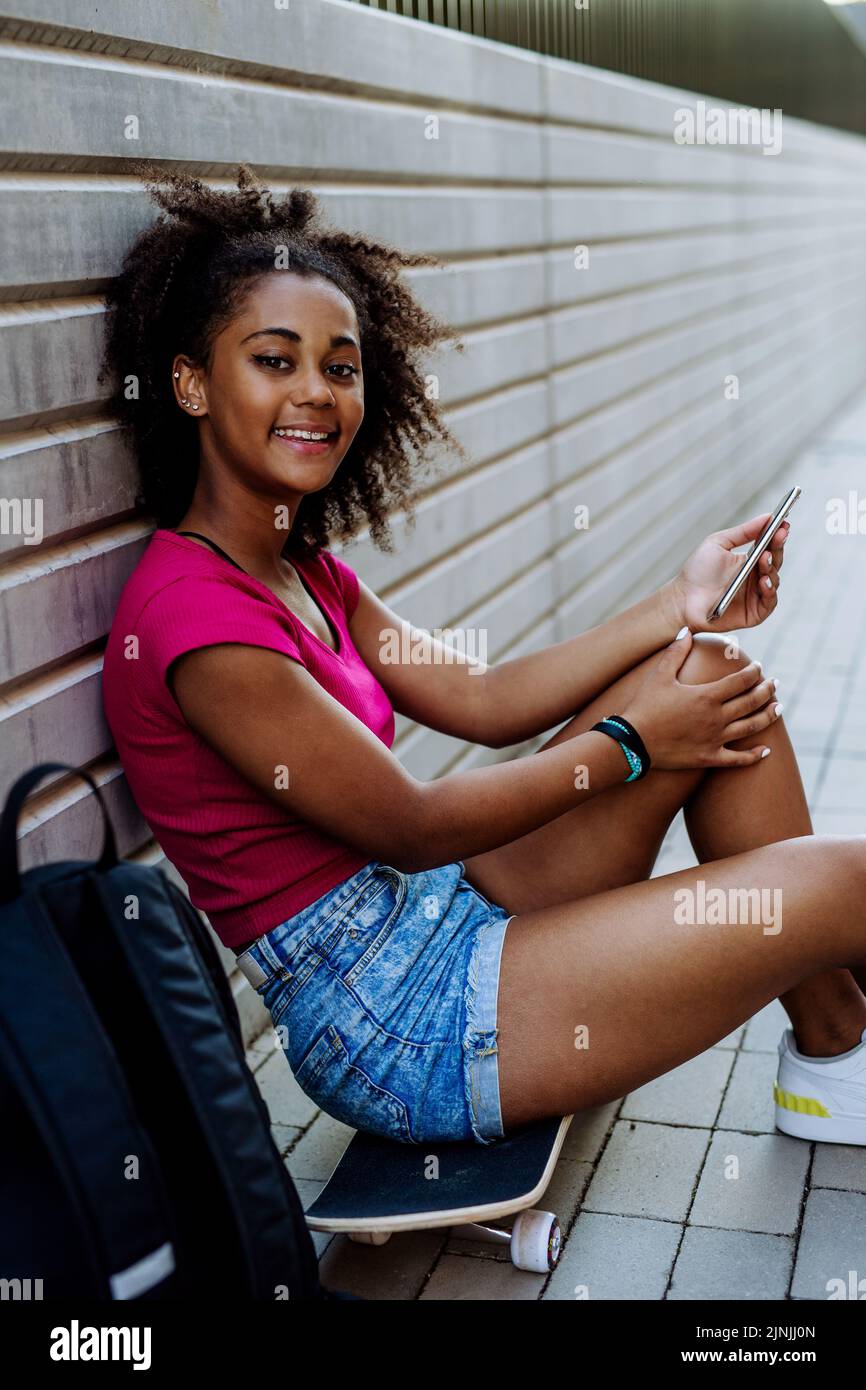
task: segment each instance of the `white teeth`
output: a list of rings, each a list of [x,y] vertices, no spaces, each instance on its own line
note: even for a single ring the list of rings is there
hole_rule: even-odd
[[[306,439],[304,440],[320,441],[329,438],[329,433],[325,432],[317,432],[293,429],[285,429],[275,428],[274,433],[281,437]]]

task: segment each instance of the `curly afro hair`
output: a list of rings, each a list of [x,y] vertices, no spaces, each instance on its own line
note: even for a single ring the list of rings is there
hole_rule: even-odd
[[[112,382],[110,405],[136,460],[141,486],[135,501],[165,527],[175,526],[189,508],[199,472],[198,423],[177,408],[170,367],[178,352],[208,370],[214,339],[238,310],[253,281],[263,274],[286,273],[274,263],[303,276],[324,276],[345,293],[354,305],[359,325],[364,371],[365,416],[347,453],[327,487],[302,499],[284,552],[315,552],[335,537],[346,542],[367,522],[372,542],[382,551],[394,550],[387,515],[399,507],[413,525],[412,479],[419,459],[437,439],[451,445],[464,460],[466,453],[442,419],[436,401],[429,398],[419,360],[424,350],[445,339],[464,349],[457,335],[419,304],[399,277],[400,267],[442,264],[434,255],[406,253],[357,235],[325,228],[315,194],[296,187],[278,202],[247,165],[238,166],[237,190],[218,191],[189,174],[163,171],[148,163],[137,163],[134,170],[164,213],[137,236],[108,292],[105,349],[99,380]]]

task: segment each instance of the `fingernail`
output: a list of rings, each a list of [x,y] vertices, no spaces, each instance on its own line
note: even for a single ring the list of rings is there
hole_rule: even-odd
[[[784,707],[781,703],[777,703],[774,708],[774,714],[778,717],[781,713]]]
[[[771,579],[767,576],[764,581],[767,588],[772,588],[772,583]]]
[[[684,635],[690,631],[687,625],[682,627],[680,631],[677,634],[674,640],[678,640],[683,639]]]
[[[770,747],[765,747],[760,755],[762,759],[769,755],[771,751]]]
[[[772,682],[774,692],[778,690],[779,685],[779,681],[773,677]]]

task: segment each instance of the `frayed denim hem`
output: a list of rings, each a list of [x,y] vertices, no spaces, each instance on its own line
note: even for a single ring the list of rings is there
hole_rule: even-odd
[[[466,1026],[463,1043],[465,1093],[470,1123],[475,1140],[482,1144],[491,1144],[504,1137],[499,1095],[497,1005],[500,962],[506,928],[512,917],[490,921],[479,929],[472,947],[464,996]]]

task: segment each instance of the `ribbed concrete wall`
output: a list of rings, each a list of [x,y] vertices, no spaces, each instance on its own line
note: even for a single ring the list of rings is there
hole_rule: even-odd
[[[44,540],[29,546],[20,534],[0,534],[0,797],[23,768],[51,757],[88,766],[104,789],[124,854],[156,862],[161,856],[128,792],[100,711],[101,652],[119,590],[146,545],[153,523],[132,514],[135,480],[97,384],[104,286],[154,207],[126,172],[129,157],[148,157],[224,180],[239,160],[251,162],[279,191],[300,182],[315,187],[334,222],[444,257],[449,266],[408,275],[428,304],[462,330],[466,353],[433,361],[449,421],[473,457],[469,468],[451,459],[423,498],[411,544],[386,557],[361,538],[345,555],[389,604],[424,626],[486,628],[491,661],[545,645],[596,623],[671,575],[690,544],[773,499],[787,458],[866,376],[866,140],[785,119],[782,152],[676,144],[673,113],[696,98],[332,0],[291,0],[290,6],[207,1],[9,0],[0,17],[0,84],[6,92],[1,182],[7,234],[1,260],[0,498],[42,498]],[[86,785],[59,781],[29,803],[21,850],[24,863],[97,852],[98,820]],[[397,754],[421,778],[510,755],[471,747],[398,719]],[[590,530],[574,531],[574,506],[590,506]],[[238,989],[248,1027],[259,1002]],[[575,246],[589,246],[589,268],[575,269]],[[739,376],[739,400],[725,398],[728,375]],[[438,139],[426,139],[430,115],[438,117]]]

